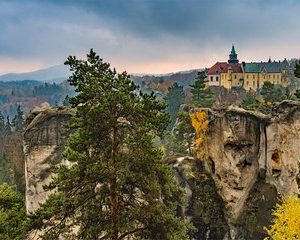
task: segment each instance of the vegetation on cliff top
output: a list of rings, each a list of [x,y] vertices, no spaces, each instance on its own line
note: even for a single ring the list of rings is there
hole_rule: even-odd
[[[191,89],[192,97],[192,102],[195,107],[210,107],[212,106],[214,102],[213,93],[211,89],[206,87],[206,76],[204,71],[200,71],[202,72],[198,72],[195,83],[192,85],[189,86],[193,89]]]
[[[175,84],[168,88],[168,92],[165,98],[164,99],[167,105],[166,110],[170,117],[170,122],[167,128],[168,130],[172,130],[176,121],[177,115],[179,111],[181,104],[183,104],[185,99],[185,94],[183,90],[183,87],[178,85],[176,82]]]

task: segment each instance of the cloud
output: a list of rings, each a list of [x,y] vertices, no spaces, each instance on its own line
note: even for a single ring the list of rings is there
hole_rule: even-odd
[[[0,0],[0,59],[8,58],[20,63],[37,62],[45,66],[62,63],[69,54],[82,56],[93,46],[104,58],[123,70],[127,69],[131,72],[164,72],[207,66],[217,60],[226,60],[231,43],[235,43],[242,58],[256,60],[271,55],[278,58],[287,57],[294,57],[299,51],[298,42],[300,35],[299,29],[300,15],[300,2],[295,0],[280,1],[276,0],[239,0],[201,0],[131,0],[123,1],[117,0],[89,1],[81,0],[30,0],[26,1]]]

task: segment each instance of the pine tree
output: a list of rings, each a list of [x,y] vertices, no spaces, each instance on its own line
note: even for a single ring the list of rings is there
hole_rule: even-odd
[[[184,101],[185,95],[183,89],[183,87],[178,85],[176,82],[174,85],[168,88],[168,92],[165,98],[165,99],[167,106],[166,111],[170,116],[171,123],[168,125],[168,130],[171,130],[173,127],[175,123],[180,106]]]
[[[300,89],[297,89],[295,93],[293,94],[298,98],[296,99],[300,99]]]
[[[63,102],[63,106],[70,106],[70,101],[69,103],[70,98],[67,94]]]
[[[68,166],[60,165],[55,168],[56,176],[47,188],[56,190],[41,207],[33,218],[36,226],[46,230],[42,239],[57,239],[63,235],[73,239],[102,239],[121,240],[129,237],[137,239],[163,239],[167,240],[186,239],[187,225],[181,218],[176,217],[176,208],[183,203],[183,192],[176,182],[170,169],[163,161],[159,150],[153,147],[153,138],[164,131],[168,121],[167,115],[163,113],[164,105],[156,100],[154,95],[149,95],[138,92],[138,88],[129,78],[126,72],[118,74],[91,49],[86,62],[70,55],[65,64],[69,65],[73,74],[69,79],[70,84],[75,87],[78,95],[70,99],[72,106],[77,108],[76,116],[72,119],[71,124],[75,131],[70,137],[64,152],[64,158],[72,163]],[[76,233],[71,229],[77,229]]]
[[[14,127],[15,131],[20,132],[24,131],[23,130],[23,124],[24,120],[23,116],[24,114],[22,110],[21,109],[20,105],[18,105],[17,110],[15,116],[12,121],[12,126]]]
[[[3,115],[1,111],[0,112],[0,133],[4,133],[5,129],[5,120]]]
[[[278,102],[284,100],[286,97],[286,93],[285,88],[284,88],[280,86],[276,86],[272,83],[268,81],[266,81],[263,86],[260,92],[260,93],[263,97],[265,101],[265,102],[269,103]]]
[[[294,73],[297,78],[300,78],[300,60],[297,64],[296,62]],[[300,89],[297,89],[295,94],[294,94],[299,100],[300,98]]]
[[[193,89],[191,89],[192,97],[192,102],[195,107],[210,107],[212,106],[214,102],[213,93],[211,90],[212,89],[207,88],[205,84],[206,82],[206,76],[204,71],[200,71],[202,72],[198,72],[195,83],[192,85],[189,86]]]
[[[26,237],[28,229],[28,220],[26,215],[25,202],[21,194],[17,192],[11,187],[5,183],[0,186],[0,239],[7,239],[16,240],[27,239]]]
[[[10,120],[8,115],[7,117],[7,120],[5,124],[4,134],[6,135],[10,135],[12,131],[11,126]]]
[[[179,148],[181,153],[192,155],[192,146],[194,139],[194,129],[192,125],[190,116],[188,112],[180,112],[178,115],[178,122],[174,128],[173,134],[178,143],[180,143],[181,148]]]
[[[255,93],[250,91],[251,92],[247,92],[246,95],[242,98],[241,107],[246,108],[244,109],[254,110],[258,109],[260,106],[260,104],[257,98],[256,97]]]
[[[298,78],[300,78],[300,61],[298,61],[295,66],[294,75]]]

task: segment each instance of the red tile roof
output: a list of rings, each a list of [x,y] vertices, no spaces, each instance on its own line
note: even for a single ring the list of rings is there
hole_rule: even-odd
[[[234,64],[229,64],[232,68],[232,72],[235,73],[243,73],[242,66],[242,64],[236,63]]]
[[[223,73],[227,72],[228,66],[227,68],[228,63],[226,62],[218,62],[215,64],[210,68],[209,67],[208,74],[216,74]]]
[[[214,74],[227,73],[228,71],[228,67],[231,66],[233,74],[234,73],[243,73],[241,64],[237,63],[231,64],[226,63],[228,62],[218,62],[210,68],[209,69],[207,73],[209,74],[207,75]]]

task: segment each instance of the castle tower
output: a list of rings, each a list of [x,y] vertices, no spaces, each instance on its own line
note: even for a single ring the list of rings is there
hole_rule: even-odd
[[[234,45],[232,45],[232,49],[230,54],[229,57],[228,63],[238,63],[239,61],[237,58],[237,53],[236,53]]]

